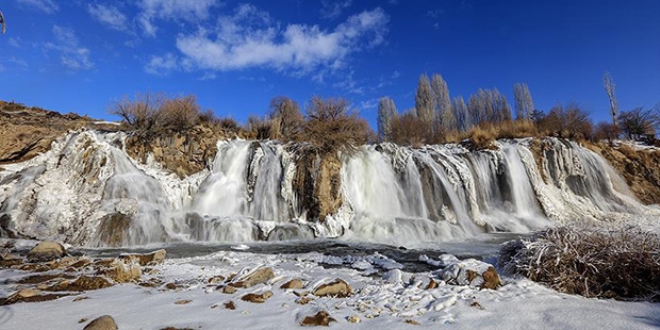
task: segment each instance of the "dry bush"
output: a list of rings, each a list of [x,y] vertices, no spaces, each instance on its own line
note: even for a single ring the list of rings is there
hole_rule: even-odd
[[[616,126],[608,122],[600,122],[596,127],[594,133],[594,140],[597,141],[607,140],[610,145],[612,145],[613,141],[616,140],[619,135],[619,131]]]
[[[469,141],[474,148],[479,149],[486,149],[491,148],[493,143],[497,137],[497,133],[492,125],[483,125],[480,127],[474,127],[468,131],[468,137]]]
[[[571,102],[565,108],[560,104],[552,108],[547,115],[536,119],[538,123],[537,128],[545,135],[549,135],[572,139],[591,139],[593,136],[593,125],[587,112],[580,108],[578,104]]]
[[[310,102],[307,108],[306,120],[299,136],[300,141],[308,142],[318,151],[324,153],[334,152],[339,150],[351,152],[355,147],[368,142],[370,137],[374,135],[367,122],[356,114],[349,112],[347,101],[340,98],[336,99],[332,98],[325,99],[315,96]]]
[[[391,142],[396,144],[417,147],[421,146],[427,142],[427,124],[415,114],[415,110],[411,109],[399,116],[392,119],[391,126]]]
[[[271,138],[272,125],[270,120],[263,120],[259,117],[251,114],[248,118],[248,123],[245,129],[249,133],[250,138],[260,140],[266,140]]]
[[[154,94],[148,93],[143,95],[137,95],[133,100],[126,98],[116,102],[109,110],[110,114],[120,116],[126,126],[144,137],[152,137],[164,131],[175,131],[179,132],[184,131],[194,126],[199,122],[201,113],[200,108],[195,97],[191,95],[169,99],[163,94]]]
[[[228,132],[234,133],[238,133],[241,129],[238,123],[234,118],[230,117],[223,117],[225,118],[218,119],[217,122],[217,127],[221,130]]]
[[[296,102],[286,97],[281,96],[273,99],[270,105],[271,110],[270,114],[271,126],[271,130],[270,134],[272,138],[288,141],[295,140],[303,127],[304,122],[304,118]]]
[[[164,129],[176,131],[184,131],[196,125],[199,121],[201,111],[196,99],[192,94],[187,96],[170,99],[166,99],[158,109],[157,124],[160,129]]]
[[[592,297],[660,301],[660,236],[656,233],[633,226],[613,230],[591,227],[560,227],[550,229],[537,233],[529,240],[519,240],[507,243],[500,249],[499,265],[506,272],[513,274],[520,274],[532,280],[549,286],[561,292]]]

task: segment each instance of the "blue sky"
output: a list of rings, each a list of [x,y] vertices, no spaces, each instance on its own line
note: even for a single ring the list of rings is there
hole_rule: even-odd
[[[512,85],[516,82],[528,83],[537,109],[547,110],[558,102],[577,101],[598,120],[607,118],[608,101],[601,82],[603,73],[609,69],[617,85],[617,94],[622,111],[639,106],[650,107],[660,102],[660,0],[574,0],[541,1],[505,0],[410,1],[306,0],[236,1],[228,0],[158,0],[108,1],[5,0],[0,2],[7,24],[7,33],[0,37],[0,98],[64,112],[75,112],[108,119],[107,110],[113,100],[143,92],[166,92],[171,96],[194,93],[202,106],[244,121],[248,114],[264,114],[272,97],[285,95],[303,104],[314,95],[345,97],[375,126],[377,99],[385,95],[393,98],[400,111],[414,106],[414,91],[420,73],[441,73],[448,84],[451,96],[461,95],[466,99],[479,88],[498,88],[512,103]]]

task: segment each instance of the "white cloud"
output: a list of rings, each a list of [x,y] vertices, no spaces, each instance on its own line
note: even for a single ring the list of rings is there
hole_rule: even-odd
[[[323,18],[334,19],[340,16],[343,10],[351,6],[352,4],[352,0],[323,0],[321,4],[322,4],[322,9],[321,7],[320,13]]]
[[[47,43],[45,46],[46,49],[53,50],[59,52],[62,65],[72,70],[86,70],[92,68],[93,64],[89,58],[90,52],[87,48],[80,46],[79,41],[72,29],[62,27],[55,25],[53,28],[53,35],[54,33],[56,43]]]
[[[293,74],[306,74],[316,69],[325,70],[333,70],[343,67],[349,55],[367,48],[377,46],[384,43],[389,17],[379,8],[349,17],[347,21],[338,25],[333,31],[326,31],[315,25],[290,24],[283,28],[271,21],[268,13],[261,11],[250,5],[242,5],[237,8],[234,15],[219,18],[217,29],[210,31],[203,29],[192,35],[179,35],[175,44],[184,57],[183,66],[189,69],[195,69],[225,71],[256,67],[266,67],[281,71],[288,71]]]
[[[38,10],[42,11],[47,14],[52,14],[58,11],[59,7],[54,1],[50,0],[16,0],[19,4],[27,7],[31,7]]]
[[[99,4],[90,4],[87,9],[90,15],[103,24],[107,26],[112,29],[120,31],[127,31],[127,17],[115,7],[111,6],[107,6]]]
[[[14,37],[10,37],[7,43],[13,47],[17,48],[21,48],[21,44],[20,39],[19,37],[13,38]]]
[[[379,100],[378,98],[373,98],[361,102],[360,104],[360,108],[363,110],[374,109],[378,106]]]
[[[139,4],[142,10],[138,20],[143,29],[144,33],[149,36],[155,36],[157,31],[157,27],[154,23],[155,19],[174,20],[184,20],[192,22],[196,22],[206,20],[210,15],[210,8],[219,5],[218,0],[142,0]]]
[[[145,67],[145,72],[156,75],[164,76],[169,74],[170,72],[179,68],[177,57],[173,53],[169,53],[164,56],[151,56],[149,63]]]
[[[198,80],[203,81],[212,80],[216,79],[216,74],[211,72],[206,72],[204,75],[199,78],[198,79]]]
[[[396,70],[392,73],[391,78],[391,79],[395,79],[400,77],[401,75],[399,71],[397,70]]]
[[[17,59],[16,57],[10,57],[8,61],[18,66],[24,67],[28,67],[28,65],[26,61],[21,59]]]

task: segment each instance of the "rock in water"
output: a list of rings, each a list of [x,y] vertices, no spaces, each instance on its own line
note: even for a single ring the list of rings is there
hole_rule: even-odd
[[[313,291],[313,295],[320,297],[335,297],[344,298],[349,296],[352,294],[352,290],[348,283],[341,279],[337,279],[330,283],[320,285]]]
[[[46,262],[61,258],[66,255],[66,251],[64,247],[60,244],[55,242],[45,241],[36,245],[33,249],[29,251],[27,257],[29,262]]]
[[[118,329],[114,319],[110,316],[108,315],[104,315],[91,321],[87,326],[85,326],[83,330],[116,330]]]

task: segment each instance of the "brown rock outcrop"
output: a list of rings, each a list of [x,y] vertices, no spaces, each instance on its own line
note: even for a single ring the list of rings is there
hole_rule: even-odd
[[[352,290],[348,283],[341,279],[337,279],[332,282],[325,284],[320,285],[313,291],[313,295],[320,297],[335,297],[342,298],[350,296],[352,294]]]
[[[87,326],[85,326],[83,330],[116,330],[118,329],[115,321],[112,317],[108,315],[104,315],[104,316],[99,317],[90,322]]]
[[[176,174],[181,178],[198,172],[208,167],[213,160],[217,150],[216,144],[218,140],[225,139],[229,137],[227,133],[201,125],[198,125],[184,132],[167,132],[164,134],[147,140],[143,137],[139,135],[130,136],[126,141],[126,147],[128,152],[131,157],[139,160],[145,163],[149,153],[153,154],[154,160],[160,163],[165,168]]]
[[[596,144],[586,143],[585,147],[603,156],[616,171],[623,177],[633,193],[643,204],[660,204],[660,151],[656,150],[642,150],[623,144],[618,147],[611,147],[604,143]]]
[[[51,261],[65,256],[66,252],[65,248],[59,243],[47,241],[39,243],[27,253],[27,258],[29,262],[42,262]]]
[[[316,314],[312,316],[308,316],[303,319],[300,324],[302,326],[329,326],[330,322],[336,322],[335,318],[330,317],[329,313],[325,311],[321,311]]]
[[[341,185],[341,178],[340,174],[342,163],[336,153],[328,153],[320,154],[313,150],[309,149],[296,150],[297,157],[296,162],[296,173],[293,182],[293,189],[299,199],[299,212],[307,211],[308,218],[324,221],[326,216],[333,214],[340,208],[343,202],[340,191]]]

